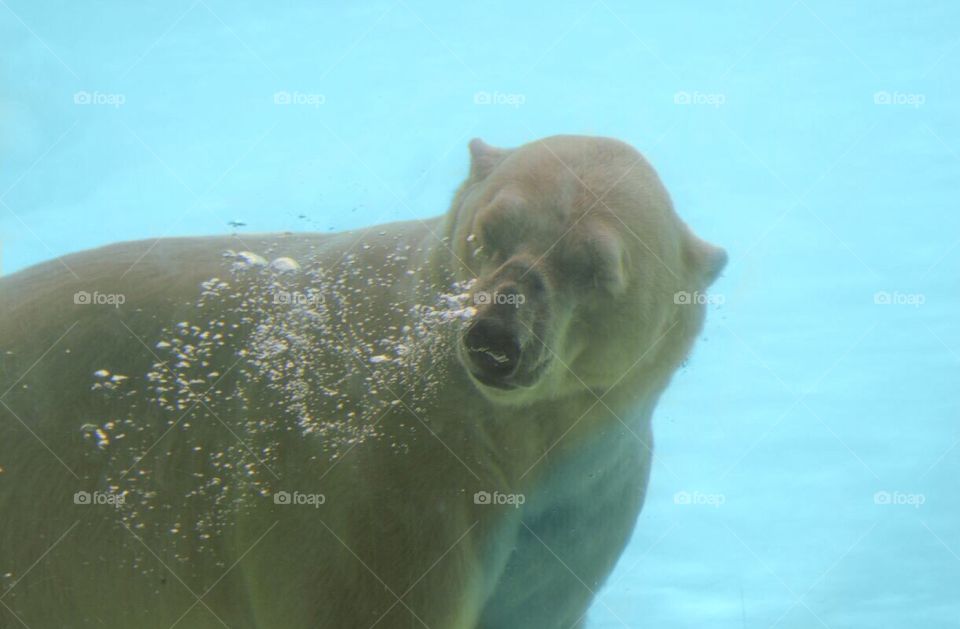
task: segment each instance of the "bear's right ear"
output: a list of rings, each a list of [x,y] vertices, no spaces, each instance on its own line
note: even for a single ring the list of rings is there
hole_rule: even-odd
[[[708,287],[716,280],[727,264],[728,256],[725,250],[698,237],[688,229],[687,254],[688,263],[704,288]]]
[[[508,150],[492,147],[479,138],[474,138],[469,143],[469,148],[471,157],[470,176],[471,180],[481,180],[487,177],[492,171],[506,156],[509,152]]]

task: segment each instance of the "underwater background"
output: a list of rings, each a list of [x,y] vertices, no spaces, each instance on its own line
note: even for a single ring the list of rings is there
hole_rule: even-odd
[[[645,507],[627,551],[594,602],[588,628],[640,627],[960,627],[960,90],[960,4],[949,2],[626,2],[289,2],[273,4],[198,0],[146,3],[0,0],[0,269],[4,274],[73,251],[118,241],[162,236],[292,231],[332,231],[443,213],[467,168],[467,140],[478,135],[493,145],[513,146],[559,132],[614,136],[635,145],[657,168],[681,215],[699,235],[728,249],[731,264],[708,295],[708,324],[689,362],[676,376],[653,417],[658,452]]]

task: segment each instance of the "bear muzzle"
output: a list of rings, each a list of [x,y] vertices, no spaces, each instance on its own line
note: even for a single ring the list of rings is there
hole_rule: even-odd
[[[501,282],[494,291],[474,291],[476,314],[464,331],[460,345],[461,358],[466,368],[477,381],[484,385],[503,390],[534,386],[539,380],[545,368],[544,359],[546,353],[543,343],[546,333],[546,307],[543,291],[524,292],[526,282]],[[526,297],[535,294],[536,299],[532,301]]]
[[[523,349],[516,330],[493,318],[483,318],[476,321],[470,325],[463,337],[463,346],[472,376],[485,385],[503,389],[514,389],[517,385],[510,380],[519,370]]]

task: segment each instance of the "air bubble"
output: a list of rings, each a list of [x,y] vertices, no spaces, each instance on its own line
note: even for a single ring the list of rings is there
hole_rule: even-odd
[[[276,272],[285,273],[292,273],[300,270],[300,266],[294,259],[287,257],[281,257],[273,260],[270,264],[270,268]]]

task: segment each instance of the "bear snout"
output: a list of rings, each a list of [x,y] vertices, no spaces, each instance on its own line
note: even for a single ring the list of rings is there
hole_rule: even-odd
[[[530,293],[526,282],[505,281],[490,290],[479,290],[474,293],[476,315],[462,334],[460,352],[464,365],[477,381],[485,385],[503,390],[533,387],[544,371],[542,339],[546,337],[547,310],[543,291]],[[527,298],[528,294],[536,294],[538,298],[531,302]]]

